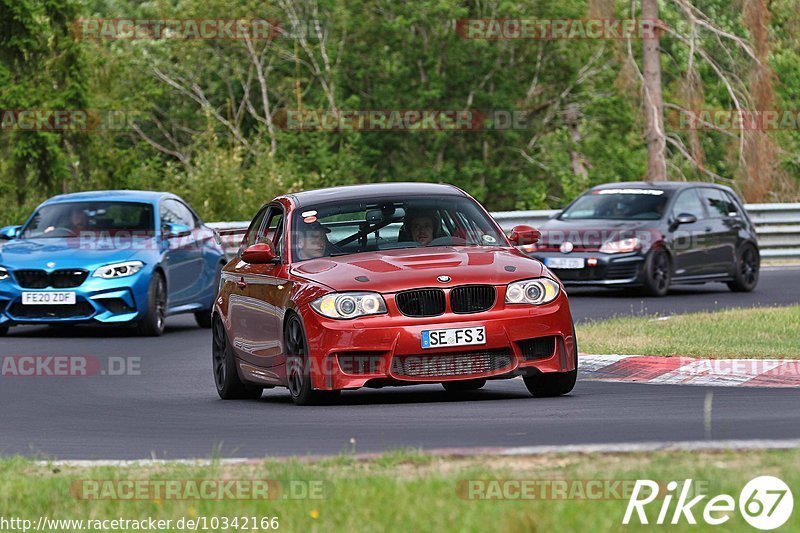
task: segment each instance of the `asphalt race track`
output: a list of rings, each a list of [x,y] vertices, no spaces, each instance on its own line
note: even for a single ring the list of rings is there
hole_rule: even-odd
[[[197,329],[191,316],[170,319],[162,338],[137,338],[124,329],[19,327],[0,340],[0,356],[88,356],[103,362],[110,357],[139,358],[140,375],[71,377],[0,377],[0,453],[63,459],[121,459],[210,457],[253,457],[295,454],[333,454],[345,451],[369,452],[404,447],[438,448],[632,442],[740,439],[800,439],[800,389],[714,388],[710,429],[704,422],[704,405],[709,388],[696,387],[580,382],[571,396],[551,399],[531,399],[520,380],[489,383],[483,390],[454,397],[437,385],[347,392],[339,406],[298,408],[293,406],[285,389],[270,390],[258,401],[223,402],[217,397],[211,377],[210,331]],[[667,314],[717,308],[800,303],[800,267],[765,271],[755,294],[731,294],[723,284],[682,288],[663,299],[642,298],[617,291],[569,290],[576,321],[626,314],[655,313]]]

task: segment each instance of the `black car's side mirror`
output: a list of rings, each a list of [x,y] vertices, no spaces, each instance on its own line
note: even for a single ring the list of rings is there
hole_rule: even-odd
[[[686,213],[681,213],[673,220],[670,226],[673,230],[681,225],[694,223],[698,220],[696,216],[692,214]]]

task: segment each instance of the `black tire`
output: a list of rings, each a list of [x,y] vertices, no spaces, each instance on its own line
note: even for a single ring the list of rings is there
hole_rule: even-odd
[[[564,395],[572,391],[576,383],[577,378],[578,358],[578,352],[577,341],[573,326],[573,338],[575,370],[566,372],[546,373],[537,372],[533,375],[523,378],[526,387],[533,397],[551,397]]]
[[[671,261],[668,253],[662,249],[657,249],[650,252],[646,261],[643,277],[643,291],[646,295],[660,297],[664,296],[668,293],[672,275],[671,266]]]
[[[286,365],[287,385],[293,402],[297,405],[318,405],[332,403],[339,395],[339,391],[320,391],[312,388],[308,345],[302,322],[298,316],[292,313],[286,321],[284,329],[285,343],[287,354]]]
[[[226,263],[220,263],[217,268],[215,279],[215,287],[214,294],[211,299],[211,304],[209,309],[201,311],[195,312],[194,315],[197,325],[201,328],[206,329],[210,329],[212,326],[212,319],[211,315],[213,310],[214,302],[216,300],[222,271]]]
[[[7,326],[4,326],[0,327],[0,337],[7,335],[7,334],[9,331],[9,327]]]
[[[755,289],[758,283],[760,266],[760,258],[758,252],[754,246],[750,244],[745,244],[740,250],[736,258],[734,276],[734,280],[727,283],[729,289],[735,292],[749,292]]]
[[[161,336],[164,331],[167,302],[167,294],[166,283],[163,276],[160,272],[154,272],[151,278],[148,293],[148,305],[146,315],[137,323],[137,333],[141,336]]]
[[[219,317],[212,317],[212,362],[214,379],[217,391],[221,399],[225,400],[244,399],[259,399],[263,392],[263,388],[242,382],[238,374],[236,362],[222,322]]]
[[[446,391],[455,393],[478,390],[486,384],[486,379],[476,379],[474,380],[443,382],[442,385]]]
[[[205,310],[203,311],[195,312],[194,315],[196,322],[199,327],[204,329],[208,329],[212,327],[212,323],[211,310]]]

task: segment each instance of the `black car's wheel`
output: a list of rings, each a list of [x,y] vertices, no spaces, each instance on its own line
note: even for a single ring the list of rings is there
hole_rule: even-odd
[[[573,353],[575,370],[566,372],[548,373],[537,372],[533,375],[523,378],[525,384],[529,392],[535,397],[550,397],[563,395],[572,391],[576,383],[577,378],[578,358],[578,351],[577,342],[573,326],[573,344],[574,348]]]
[[[312,386],[308,345],[303,325],[299,317],[292,313],[288,318],[285,325],[285,347],[287,355],[286,364],[287,383],[293,402],[297,405],[316,405],[330,402],[339,395],[339,391],[324,391],[314,390]]]
[[[442,385],[447,392],[463,392],[477,390],[483,387],[486,383],[486,379],[477,379],[473,380],[460,381],[448,382],[443,382]]]
[[[211,305],[209,309],[196,312],[194,314],[197,325],[201,328],[207,329],[212,327],[212,316],[211,318],[214,302],[217,297],[217,293],[222,272],[225,265],[224,263],[220,263],[217,267],[214,288],[214,294],[211,300]]]
[[[733,280],[727,283],[728,287],[735,292],[751,292],[758,285],[760,264],[759,255],[755,247],[750,244],[746,244],[741,249],[737,255]]]
[[[666,295],[669,289],[672,274],[670,257],[666,251],[662,249],[657,249],[650,252],[645,265],[643,277],[643,292],[648,295],[660,297]]]
[[[237,371],[235,357],[229,344],[223,323],[219,317],[213,317],[212,322],[212,361],[214,378],[218,394],[223,400],[240,399],[257,399],[261,397],[264,388],[242,382]]]
[[[158,336],[163,335],[166,315],[167,301],[167,294],[166,283],[163,276],[160,272],[154,272],[151,278],[148,293],[148,305],[146,315],[137,323],[137,331],[140,336]]]

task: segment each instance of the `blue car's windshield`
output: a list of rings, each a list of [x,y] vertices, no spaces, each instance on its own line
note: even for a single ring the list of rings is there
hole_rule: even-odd
[[[154,234],[154,219],[153,206],[149,204],[126,202],[96,202],[58,203],[44,206],[37,211],[20,233],[20,238],[54,238],[79,237],[82,233],[93,232],[114,235],[124,231],[127,235],[138,235],[145,236]]]

